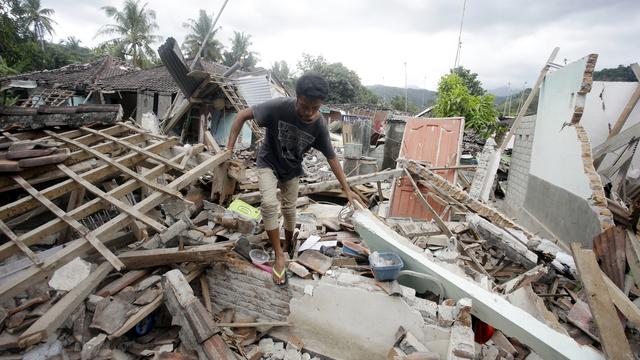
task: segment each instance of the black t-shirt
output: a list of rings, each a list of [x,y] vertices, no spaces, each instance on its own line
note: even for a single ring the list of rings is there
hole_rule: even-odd
[[[257,158],[257,167],[262,168],[270,168],[274,170],[279,181],[285,182],[303,174],[302,162],[305,153],[312,147],[320,151],[328,160],[336,156],[331,143],[329,133],[324,119],[321,115],[311,123],[305,123],[299,117],[296,111],[296,98],[276,98],[252,107],[254,118],[258,126],[266,128],[266,136],[259,150]]]

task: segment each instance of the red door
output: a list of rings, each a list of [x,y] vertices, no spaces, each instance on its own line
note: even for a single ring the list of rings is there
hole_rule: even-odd
[[[423,162],[425,166],[439,168],[443,167],[458,166],[464,126],[464,118],[408,118],[405,128],[399,157]],[[406,177],[396,178],[395,184],[391,198],[389,216],[396,217],[407,217],[430,220],[431,216],[415,196],[412,185]],[[430,204],[439,215],[445,207],[428,196],[429,190],[421,185],[418,185],[421,191]],[[456,169],[446,169],[444,170],[434,170],[434,172],[447,179],[450,183],[455,184],[456,180]],[[449,216],[448,211],[443,218],[447,220]]]

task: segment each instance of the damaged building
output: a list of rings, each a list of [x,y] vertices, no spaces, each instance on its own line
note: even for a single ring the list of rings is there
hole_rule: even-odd
[[[633,359],[640,350],[640,242],[636,236],[638,188],[634,155],[638,137],[638,84],[599,83],[591,80],[597,54],[563,66],[547,61],[535,88],[540,97],[535,116],[519,115],[502,141],[488,139],[475,164],[465,163],[465,118],[404,117],[386,110],[330,105],[325,108],[333,142],[359,203],[350,204],[318,151],[305,155],[297,202],[296,244],[287,261],[288,286],[276,286],[271,277],[273,254],[261,220],[257,174],[255,170],[256,146],[265,134],[255,123],[247,124],[235,154],[224,149],[234,115],[249,106],[290,94],[268,71],[246,72],[203,61],[189,62],[170,37],[158,51],[164,65],[145,70],[132,69],[108,60],[121,73],[103,74],[94,65],[79,87],[71,65],[53,81],[31,73],[2,80],[2,89],[21,93],[23,102],[0,108],[0,229],[4,242],[0,246],[0,351],[5,359],[327,359]],[[514,137],[504,202],[491,202],[502,149]],[[44,88],[74,92],[66,101],[44,101]]]

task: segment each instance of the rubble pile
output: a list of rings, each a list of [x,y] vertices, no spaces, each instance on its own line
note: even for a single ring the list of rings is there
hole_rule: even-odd
[[[0,348],[3,358],[124,359],[463,359],[598,359],[623,353],[630,357],[640,351],[640,319],[638,279],[640,252],[633,181],[625,188],[619,179],[605,189],[595,173],[580,173],[592,192],[580,209],[599,212],[593,217],[600,232],[593,240],[593,251],[577,243],[569,244],[531,229],[474,193],[493,183],[490,157],[494,149],[487,148],[487,158],[475,164],[461,164],[465,134],[463,118],[408,118],[393,169],[357,171],[346,179],[360,200],[350,204],[321,154],[312,151],[304,157],[293,245],[287,251],[287,286],[274,285],[271,273],[275,255],[262,224],[255,152],[263,132],[252,123],[253,146],[232,152],[222,148],[208,124],[219,121],[203,115],[195,127],[184,116],[197,100],[224,97],[222,108],[239,111],[250,105],[224,76],[199,70],[186,72],[186,66],[168,69],[177,83],[194,85],[196,77],[204,85],[181,90],[188,98],[171,105],[168,117],[152,132],[130,122],[90,122],[90,115],[66,126],[25,118],[0,136],[0,230],[4,241],[0,246]],[[355,126],[345,126],[333,145],[372,151],[368,135],[364,140],[350,132]],[[41,161],[45,152],[64,152],[66,157],[31,167],[18,164],[23,159]],[[579,150],[585,172],[593,167],[590,148],[581,141]],[[169,42],[160,51],[164,62],[181,61]],[[471,151],[480,151],[478,138],[470,135]],[[160,134],[158,128],[170,134],[181,127],[179,138]],[[463,174],[475,173],[474,185]],[[345,161],[345,149],[338,149],[339,159]],[[74,112],[58,111],[61,118]]]

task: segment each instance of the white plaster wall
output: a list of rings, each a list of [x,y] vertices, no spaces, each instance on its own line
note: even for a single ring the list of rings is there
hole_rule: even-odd
[[[609,128],[613,126],[637,87],[639,86],[638,82],[609,82],[597,81],[593,83],[591,92],[587,95],[584,112],[581,122],[587,133],[591,141],[592,149],[601,144],[606,140],[609,132]],[[625,124],[622,131],[640,122],[640,106],[636,105]],[[640,157],[636,156],[632,163],[632,168],[640,169]],[[610,159],[601,165],[606,166]]]
[[[583,58],[560,69],[547,74],[541,87],[531,157],[530,174],[534,175],[565,190],[585,199],[589,198],[592,194],[589,179],[584,172],[581,146],[574,128],[568,125],[563,128],[563,124],[570,122],[577,105],[582,107],[584,100],[584,95],[577,94],[583,79],[587,58]]]

